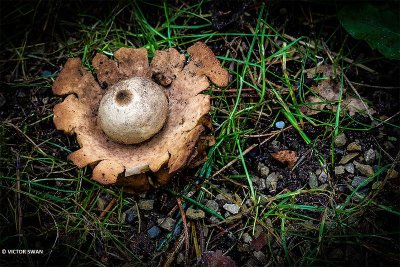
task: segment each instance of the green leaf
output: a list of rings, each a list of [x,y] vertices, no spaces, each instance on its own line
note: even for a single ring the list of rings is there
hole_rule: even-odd
[[[348,5],[341,9],[338,14],[340,21],[342,25],[350,35],[357,39],[365,40],[373,49],[376,49],[387,58],[400,60],[400,13],[398,9],[389,5],[381,6],[377,6],[369,4],[357,4],[355,5]]]

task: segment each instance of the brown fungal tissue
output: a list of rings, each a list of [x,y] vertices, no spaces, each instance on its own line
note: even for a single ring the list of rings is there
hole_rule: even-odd
[[[90,165],[93,169],[92,179],[102,184],[120,184],[130,191],[143,191],[152,186],[168,183],[170,175],[187,166],[193,166],[203,162],[206,158],[205,149],[215,141],[208,133],[211,125],[208,115],[210,108],[210,96],[200,93],[209,87],[209,80],[217,86],[222,87],[228,85],[228,72],[223,69],[211,50],[204,44],[199,42],[188,48],[190,57],[187,63],[184,55],[172,48],[165,51],[156,51],[150,65],[146,49],[121,48],[114,53],[115,61],[98,52],[92,62],[96,72],[97,79],[82,67],[80,58],[69,59],[53,85],[53,94],[67,97],[54,107],[54,122],[57,129],[76,136],[80,149],[67,156],[78,168]]]

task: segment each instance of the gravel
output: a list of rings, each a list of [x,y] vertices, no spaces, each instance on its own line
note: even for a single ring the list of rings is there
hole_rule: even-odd
[[[266,183],[267,187],[270,191],[275,191],[277,187],[277,184],[278,180],[282,178],[282,177],[283,176],[276,172],[272,172],[266,179]]]
[[[153,210],[154,204],[154,200],[140,200],[138,204],[139,209],[144,210]]]
[[[316,174],[312,172],[309,172],[309,181],[308,183],[310,187],[311,188],[313,189],[318,187],[318,180]]]
[[[350,143],[347,147],[347,151],[361,151],[362,149],[360,145],[357,142],[354,142]]]
[[[371,148],[367,150],[364,155],[365,161],[368,164],[372,164],[374,162],[376,155],[376,151]]]
[[[373,168],[372,166],[359,163],[357,161],[353,161],[353,163],[356,169],[362,174],[369,177],[370,175],[371,177],[374,173]]]
[[[157,237],[161,232],[160,228],[158,226],[154,226],[150,228],[147,232],[148,236],[152,239]]]
[[[345,164],[349,162],[351,160],[357,156],[358,156],[358,153],[350,153],[344,156],[343,157],[339,162],[339,164]]]
[[[347,138],[345,134],[343,133],[340,134],[335,138],[334,143],[336,147],[340,147],[344,146],[347,142]]]
[[[195,220],[199,220],[205,218],[205,212],[203,210],[190,208],[186,210],[186,217],[189,219]]]
[[[269,174],[270,172],[269,168],[265,165],[263,163],[259,162],[258,165],[258,171],[260,175],[262,178],[266,178]]]
[[[160,227],[168,231],[172,231],[174,226],[175,226],[176,220],[172,219],[174,218],[166,217],[168,218],[162,218],[157,221]]]
[[[232,214],[237,214],[239,212],[240,208],[238,205],[234,204],[228,204],[228,203],[224,205],[223,208]]]
[[[353,163],[349,163],[344,166],[346,171],[352,174],[354,174],[355,168],[354,169],[354,165]]]
[[[337,166],[336,166],[334,170],[335,175],[339,176],[345,174],[345,167],[341,165]]]

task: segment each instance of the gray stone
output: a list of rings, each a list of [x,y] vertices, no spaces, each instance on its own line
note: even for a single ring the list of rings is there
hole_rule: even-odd
[[[209,208],[215,211],[218,211],[219,210],[219,206],[217,202],[214,200],[207,200],[206,204],[205,205]]]
[[[265,165],[263,163],[259,162],[258,165],[258,171],[262,178],[266,178],[269,174],[270,172],[269,168]]]
[[[272,141],[268,146],[268,148],[274,152],[276,152],[280,150],[280,146],[281,146],[280,142],[276,140]]]
[[[224,205],[223,208],[232,214],[237,214],[239,212],[240,208],[238,205],[234,204],[228,204],[228,203]]]
[[[361,176],[355,176],[353,179],[353,180],[351,185],[355,188],[359,186],[366,178]]]
[[[364,155],[365,161],[368,164],[372,164],[374,162],[376,155],[376,151],[371,148],[367,150]]]
[[[350,143],[347,147],[347,151],[361,151],[361,147],[357,142],[354,142]]]
[[[194,220],[199,220],[205,218],[205,212],[202,210],[198,209],[188,208],[186,212],[187,219],[188,218]]]
[[[175,226],[176,220],[172,219],[174,218],[166,217],[168,218],[162,218],[157,221],[160,227],[168,231],[172,231],[174,226]]]
[[[216,218],[218,217],[212,216],[209,218],[211,222],[212,223],[214,224],[219,223],[220,219]]]
[[[358,163],[357,161],[353,161],[353,163],[356,169],[362,174],[369,177],[373,175],[374,173],[372,166]]]
[[[137,216],[136,207],[132,208],[131,208],[124,213],[125,217],[125,221],[130,224],[134,222],[136,220]]]
[[[148,236],[152,239],[158,236],[161,232],[160,228],[156,226],[154,226],[150,228],[147,232]]]
[[[138,204],[139,209],[144,210],[153,210],[154,202],[154,200],[140,200]]]
[[[334,170],[335,175],[338,176],[343,175],[345,172],[345,167],[341,165],[337,166],[336,166]]]
[[[251,236],[247,233],[244,233],[242,237],[243,241],[243,242],[248,243],[249,243],[253,240]]]
[[[317,169],[315,172],[315,173],[318,177],[321,173],[323,171],[321,169]]]
[[[275,191],[277,187],[277,183],[282,177],[283,176],[276,172],[272,172],[266,179],[266,183],[267,187],[270,191]]]
[[[351,160],[357,156],[358,156],[358,153],[350,153],[344,156],[343,157],[339,162],[339,164],[343,164],[343,165],[348,163]]]
[[[254,251],[254,253],[253,254],[256,259],[261,263],[265,264],[266,262],[266,257],[264,253],[260,251]]]
[[[342,133],[340,134],[335,138],[334,143],[336,147],[340,147],[344,146],[347,142],[346,134]]]
[[[324,171],[322,171],[319,176],[318,179],[321,183],[326,183],[328,178],[328,176],[326,172]]]
[[[266,179],[261,178],[257,177],[254,177],[252,180],[255,185],[257,185],[258,189],[259,190],[263,190],[267,187],[266,183]]]
[[[385,178],[389,179],[393,179],[397,178],[399,174],[396,170],[392,169],[388,171]]]
[[[373,183],[371,187],[374,191],[375,190],[379,189],[383,187],[383,182],[381,181],[377,181]]]
[[[345,170],[350,173],[353,174],[354,174],[355,168],[354,169],[354,164],[350,163],[349,163],[345,165]]]
[[[309,172],[309,181],[308,183],[310,187],[311,188],[313,189],[318,187],[318,180],[316,174],[312,172]]]

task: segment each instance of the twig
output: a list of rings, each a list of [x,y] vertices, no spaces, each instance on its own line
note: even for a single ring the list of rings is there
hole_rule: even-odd
[[[379,86],[371,85],[362,83],[354,82],[350,82],[353,84],[365,87],[381,89],[389,90],[394,89],[400,89],[400,86]]]
[[[362,99],[358,92],[352,84],[351,82],[343,72],[343,75],[345,79],[349,85],[350,87],[360,100],[362,103],[367,113],[367,114],[371,120],[372,121],[376,120],[372,117],[372,116],[370,112],[370,110],[368,106],[366,104]]]
[[[382,121],[378,124],[373,127],[374,128],[376,128],[388,121],[392,119],[398,115],[400,114],[400,111],[399,111],[390,117]]]
[[[178,240],[175,241],[174,247],[171,253],[170,252],[168,256],[163,266],[163,267],[167,267],[171,266],[172,263],[175,258],[175,256],[181,248],[184,242],[185,238],[185,234],[186,233],[182,232]]]
[[[360,100],[362,103],[367,113],[367,114],[371,120],[372,121],[374,121],[374,119],[371,114],[369,110],[369,108],[366,104],[362,99],[358,92],[352,84],[350,80],[348,78],[342,70],[343,74],[343,76],[350,87]],[[329,49],[325,43],[323,43],[324,48],[328,56],[332,63],[334,62],[334,60],[332,56],[333,54]]]
[[[15,125],[9,122],[6,122],[5,124],[12,127],[13,128],[23,135],[33,146],[34,144],[34,146],[42,155],[47,156],[47,155],[33,140],[23,132]]]
[[[107,213],[109,211],[113,208],[116,203],[117,199],[117,198],[114,197],[107,206],[102,212],[99,217],[99,220],[103,219]]]
[[[188,225],[186,219],[185,212],[182,206],[182,202],[180,198],[178,196],[177,201],[178,207],[179,207],[182,219],[182,223],[184,228],[185,244],[185,265],[189,264],[188,263],[189,249],[189,242]]]
[[[360,68],[372,73],[377,73],[376,71],[362,64],[358,63],[354,63],[354,60],[351,59],[346,57],[343,57],[343,60]],[[314,49],[317,47],[314,45],[300,40],[300,41],[297,42],[300,43],[300,44],[308,47]],[[283,34],[283,38],[284,37],[292,41],[298,40],[297,39],[287,34]],[[337,56],[338,54],[339,53],[333,52],[331,52],[332,55]],[[318,47],[319,49],[321,48],[319,47]]]
[[[22,236],[21,232],[22,226],[22,219],[23,219],[21,203],[21,196],[20,192],[21,188],[20,175],[20,160],[19,153],[13,149],[12,150],[16,155],[16,191],[15,200],[17,208],[16,209],[16,223],[19,239],[21,242],[21,236]]]
[[[291,126],[288,127],[282,130],[274,132],[274,134],[269,137],[258,144],[254,144],[249,147],[245,150],[244,150],[242,154],[243,156],[247,154],[251,151],[258,146],[262,146],[262,145],[270,140],[278,134],[291,128]],[[210,178],[214,178],[215,177],[231,166],[239,160],[239,158],[235,158],[219,170],[214,173],[214,174],[210,176]]]

